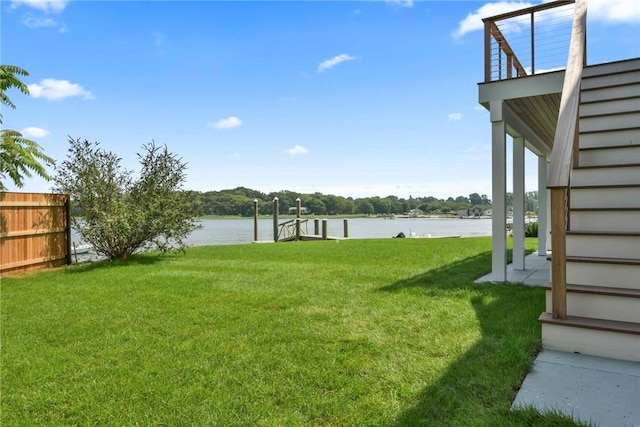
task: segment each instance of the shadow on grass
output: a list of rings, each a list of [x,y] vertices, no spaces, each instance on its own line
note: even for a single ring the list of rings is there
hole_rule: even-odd
[[[116,268],[125,268],[129,266],[140,266],[153,265],[164,261],[168,255],[163,255],[143,253],[131,256],[127,259],[120,259],[110,260],[106,259],[98,261],[92,261],[75,264],[66,270],[70,274],[84,273],[97,270]]]
[[[419,292],[428,297],[437,297],[461,290],[473,290],[469,301],[475,312],[481,331],[481,338],[463,354],[451,363],[436,382],[421,391],[415,404],[396,419],[394,425],[398,427],[422,426],[495,425],[518,426],[576,426],[575,421],[556,412],[542,414],[531,408],[511,411],[510,406],[535,357],[541,348],[540,328],[537,318],[544,309],[544,292],[542,288],[513,284],[472,283],[474,280],[489,272],[491,263],[491,252],[485,252],[397,282],[378,290],[385,292]]]

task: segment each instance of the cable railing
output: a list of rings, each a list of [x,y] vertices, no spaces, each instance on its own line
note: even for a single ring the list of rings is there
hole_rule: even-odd
[[[485,82],[508,79],[558,70],[565,67],[571,33],[574,0],[559,0],[483,19],[485,30],[484,36],[485,62]]]

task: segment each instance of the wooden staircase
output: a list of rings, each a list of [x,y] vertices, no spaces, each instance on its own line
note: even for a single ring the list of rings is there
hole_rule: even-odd
[[[640,361],[640,58],[584,68],[580,90],[579,125],[579,151],[571,177],[566,236],[566,319],[554,319],[552,315],[551,286],[548,287],[546,312],[541,315],[543,347],[551,349],[625,360]]]

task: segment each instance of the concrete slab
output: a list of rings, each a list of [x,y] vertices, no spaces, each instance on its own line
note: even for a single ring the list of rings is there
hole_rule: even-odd
[[[507,266],[507,282],[516,283],[521,283],[532,286],[544,286],[550,282],[550,263],[547,259],[547,255],[539,255],[535,252],[525,257],[525,270],[515,270],[512,263]],[[493,279],[491,274],[488,274],[476,280],[476,283],[487,282],[496,282]]]
[[[533,406],[541,411],[555,409],[580,421],[591,422],[601,427],[640,426],[640,363],[615,360],[584,355],[547,350],[543,350],[535,360],[532,371],[527,376],[513,403],[513,407]]]

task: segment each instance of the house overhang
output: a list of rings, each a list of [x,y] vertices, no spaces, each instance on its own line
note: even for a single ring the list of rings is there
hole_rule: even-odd
[[[564,70],[557,71],[522,77],[479,84],[479,103],[489,110],[490,101],[503,101],[503,114],[508,134],[513,137],[524,137],[527,147],[538,156],[548,156],[552,148],[557,120],[564,75]]]

